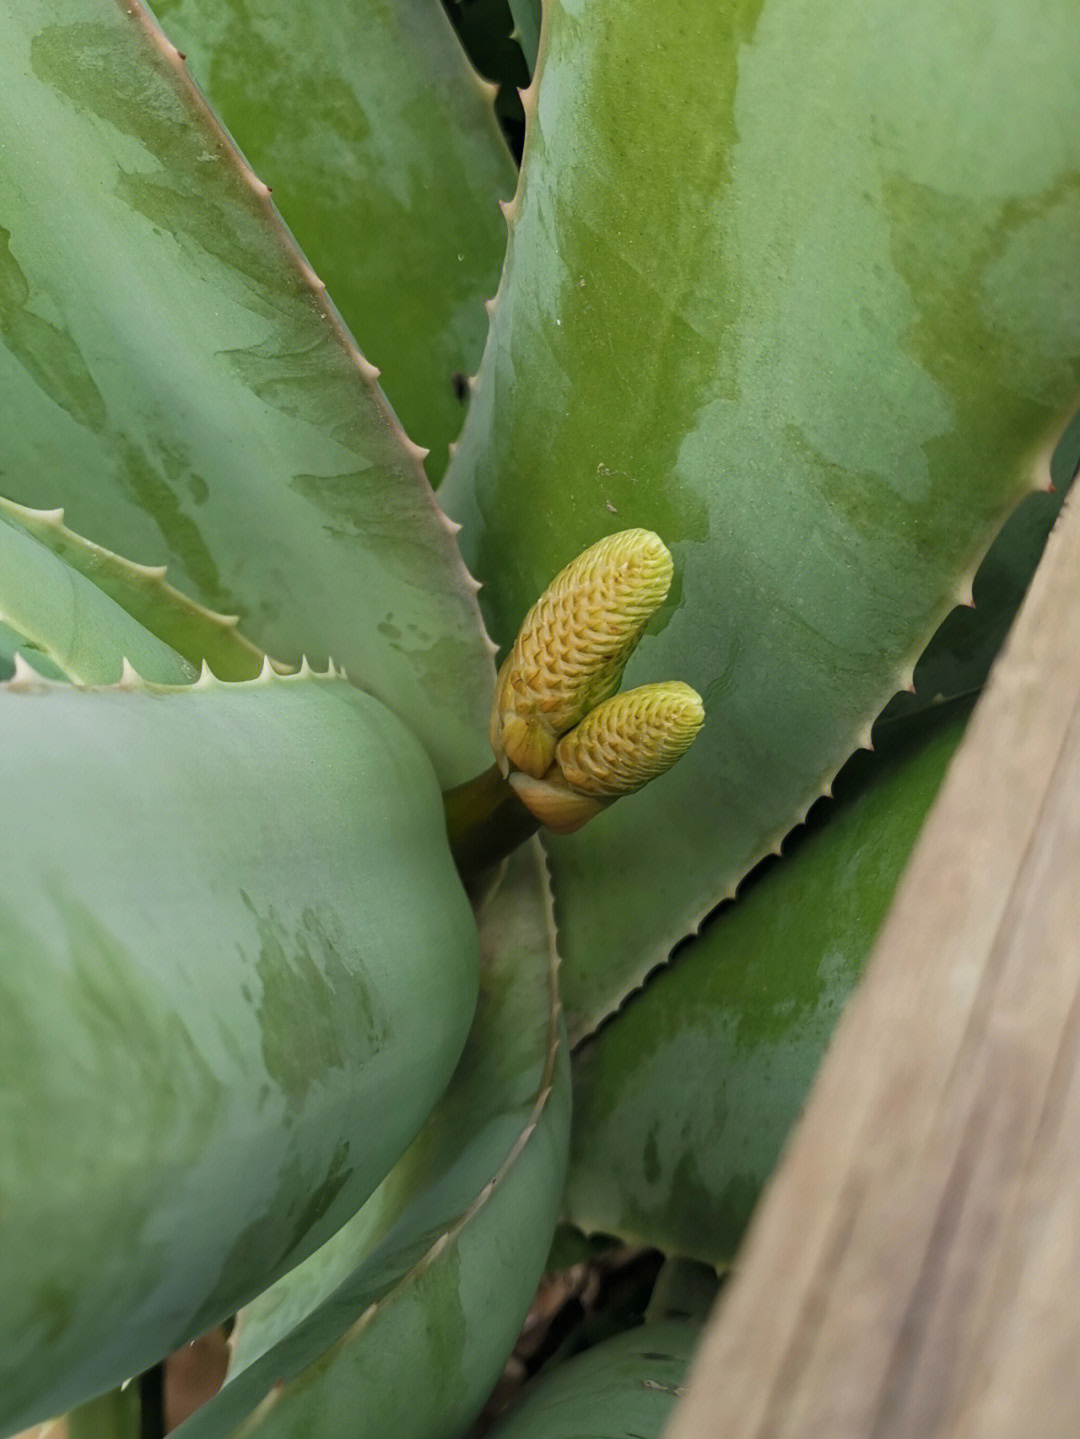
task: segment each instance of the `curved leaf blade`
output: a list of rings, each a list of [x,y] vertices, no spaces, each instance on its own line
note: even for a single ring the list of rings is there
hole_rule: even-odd
[[[148,654],[150,635],[188,662],[190,678],[205,660],[217,678],[229,680],[254,679],[262,670],[265,655],[236,631],[234,618],[218,615],[197,604],[167,583],[162,569],[137,565],[78,536],[63,523],[63,511],[32,511],[0,497],[0,523],[28,535],[60,561],[73,593],[83,593],[82,579],[92,583],[104,598],[97,604],[113,613],[118,605],[123,612],[122,633],[139,633],[128,617],[150,634],[141,638],[141,648],[125,653],[143,679],[160,682],[178,682],[186,676],[182,664],[168,674],[153,666]],[[89,684],[119,679],[119,663],[112,674],[82,672],[70,676]],[[40,603],[20,586],[27,614]],[[70,578],[73,570],[81,579]]]
[[[5,504],[0,500],[0,621],[15,642],[0,643],[0,651],[7,651],[12,669],[16,652],[52,677],[61,677],[89,684],[108,684],[120,680],[125,659],[149,679],[161,683],[183,684],[196,678],[196,670],[176,652],[23,527]]]
[[[496,201],[513,193],[517,172],[495,120],[490,91],[474,75],[440,6],[417,0],[358,4],[284,0],[252,6],[234,0],[157,0],[153,8],[258,174],[272,187],[275,202],[367,354],[380,368],[382,385],[411,438],[430,450],[427,471],[437,484],[464,416],[462,386],[478,365],[488,324],[482,302],[495,292],[507,234]]]
[[[495,639],[505,645],[549,576],[604,533],[633,525],[656,529],[672,548],[681,585],[627,670],[626,685],[680,677],[704,694],[708,719],[691,752],[666,779],[550,847],[571,1034],[587,1033],[799,821],[901,687],[938,623],[966,593],[977,562],[1020,497],[1046,478],[1036,472],[1080,386],[1080,294],[1075,283],[1080,222],[1080,36],[1068,0],[1005,0],[945,17],[929,0],[890,0],[872,12],[795,0],[641,7],[549,0],[536,79],[528,97],[529,132],[502,283],[474,403],[441,497],[458,520]]]
[[[524,55],[531,74],[535,69],[538,55],[541,24],[541,0],[507,0],[514,18],[515,33]]]
[[[136,0],[62,0],[43,8],[33,0],[12,0],[0,15],[0,128],[6,140],[0,187],[0,470],[8,497],[41,510],[64,506],[73,529],[133,561],[168,565],[177,586],[214,610],[241,615],[241,632],[275,658],[295,664],[304,654],[321,667],[331,655],[421,736],[445,784],[480,769],[492,670],[470,580],[416,457],[321,287],[272,209],[267,193],[211,116],[170,47]]]
[[[365,1208],[318,1252],[240,1314],[233,1368],[221,1392],[177,1431],[187,1439],[215,1439],[228,1435],[291,1436],[394,1435],[396,1439],[433,1439],[462,1432],[479,1411],[513,1346],[547,1257],[563,1187],[569,1127],[569,1068],[558,1013],[552,930],[544,875],[535,844],[512,856],[503,883],[480,910],[481,984],[476,1020],[454,1080],[412,1148]]]
[[[653,1439],[659,1439],[677,1401],[701,1328],[700,1324],[677,1320],[667,1320],[639,1327],[600,1344],[539,1377],[528,1389],[510,1414],[491,1431],[491,1439]]]
[[[753,881],[734,906],[720,912],[602,1031],[579,1048],[574,1060],[575,1110],[566,1213],[584,1231],[601,1231],[717,1265],[730,1264],[754,1206],[803,1103],[843,1005],[859,977],[915,840],[966,725],[970,703],[904,726],[905,739],[861,759],[862,783],[827,816],[822,829],[799,837],[780,863]]]
[[[0,903],[0,1290],[0,1433],[44,1417],[123,1380],[229,1313],[331,1234],[375,1188],[418,1130],[451,1075],[470,1025],[476,994],[476,936],[471,912],[450,860],[437,781],[420,745],[386,709],[339,678],[272,676],[252,682],[166,688],[132,683],[98,691],[26,680],[1,687],[4,888]]]

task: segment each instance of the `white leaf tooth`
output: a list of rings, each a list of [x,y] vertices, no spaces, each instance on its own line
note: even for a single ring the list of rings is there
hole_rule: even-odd
[[[302,655],[300,665],[296,678],[310,678],[313,674],[306,655]]]
[[[269,655],[264,654],[262,665],[258,676],[256,682],[269,683],[275,676],[275,672],[274,667]]]
[[[202,658],[198,679],[195,682],[195,688],[202,690],[213,688],[217,682],[215,677],[206,658]]]
[[[430,449],[419,445],[413,441],[408,436],[403,434],[402,437],[405,449],[412,459],[422,466],[430,453]]]
[[[121,663],[121,675],[116,687],[123,690],[131,690],[143,688],[143,681],[128,658],[124,656]]]
[[[18,650],[14,655],[14,674],[8,682],[8,688],[15,689],[24,689],[32,685],[35,681],[42,682],[42,678]]]
[[[365,380],[370,384],[377,384],[381,374],[381,370],[373,364],[357,349],[354,356],[355,362]]]

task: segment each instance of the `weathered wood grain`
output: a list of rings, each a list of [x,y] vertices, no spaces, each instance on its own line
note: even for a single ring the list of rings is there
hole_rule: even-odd
[[[919,840],[861,986],[849,1004],[803,1117],[760,1209],[725,1297],[713,1318],[669,1439],[1080,1439],[1080,502],[1066,505],[1017,622]]]

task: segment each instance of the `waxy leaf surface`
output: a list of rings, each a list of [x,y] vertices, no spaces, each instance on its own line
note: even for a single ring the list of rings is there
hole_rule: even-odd
[[[1080,34],[1071,0],[1005,0],[947,11],[929,0],[887,0],[870,8],[816,0],[664,0],[645,8],[610,0],[548,0],[504,276],[469,418],[440,496],[457,519],[495,639],[504,647],[548,578],[603,533],[635,525],[656,529],[675,554],[676,590],[627,670],[626,685],[682,678],[702,693],[708,717],[700,738],[672,774],[550,848],[571,1035],[586,1033],[796,824],[857,746],[952,606],[967,595],[976,564],[1018,499],[1046,480],[1046,457],[1080,389]]]
[[[548,1254],[564,1183],[569,1127],[569,1067],[558,1012],[552,928],[542,862],[535,842],[512,856],[502,885],[479,909],[481,968],[477,1016],[456,1075],[416,1142],[366,1207],[322,1248],[238,1316],[233,1367],[222,1391],[177,1432],[185,1439],[219,1439],[233,1435],[330,1439],[347,1432],[359,1439],[447,1439],[465,1432],[488,1396],[516,1339]]]
[[[156,0],[154,11],[260,178],[272,187],[274,200],[368,358],[381,368],[381,383],[411,439],[430,450],[427,471],[437,483],[464,415],[462,386],[478,365],[488,326],[482,302],[495,292],[507,234],[496,202],[512,194],[517,172],[496,123],[489,90],[479,84],[440,5],[422,0],[283,0]]]
[[[482,766],[491,667],[471,583],[411,446],[321,287],[274,211],[266,192],[206,108],[180,62],[137,0],[10,0],[0,19],[0,493],[39,510],[63,507],[73,530],[135,562],[168,565],[171,581],[214,611],[239,615],[241,632],[278,660],[323,665],[330,656],[392,708],[422,739],[444,784],[467,778]]]
[[[759,1195],[810,1087],[842,1005],[859,977],[913,844],[965,726],[969,704],[901,725],[902,740],[880,741],[874,756],[857,756],[844,775],[856,792],[838,800],[819,830],[792,838],[792,852],[754,879],[735,904],[717,914],[627,1006],[618,1019],[580,1047],[574,1059],[575,1111],[567,1213],[577,1224],[718,1265],[730,1262]]]
[[[13,671],[15,653],[46,674],[92,684],[108,684],[121,679],[125,658],[142,675],[156,682],[182,684],[197,677],[193,665],[143,626],[88,578],[81,575],[17,521],[18,512],[0,500],[0,625],[13,640],[0,643],[0,655],[6,654]],[[11,677],[6,664],[1,678]]]
[[[267,676],[253,682],[152,688],[135,682],[94,690],[24,678],[0,687],[3,889],[0,904],[0,1434],[10,1432],[121,1382],[226,1316],[323,1242],[369,1196],[415,1136],[456,1067],[478,992],[474,919],[449,857],[437,779],[418,742],[387,709],[340,678]]]
[[[265,655],[237,632],[234,620],[205,609],[168,584],[161,569],[137,565],[76,535],[64,524],[62,511],[34,511],[0,498],[0,523],[25,534],[56,558],[52,563],[57,585],[69,589],[72,596],[83,595],[88,582],[101,593],[93,602],[95,613],[115,615],[113,650],[121,649],[142,678],[162,682],[180,682],[188,672],[192,678],[205,660],[217,678],[235,680],[256,678],[262,668]],[[174,669],[164,672],[153,663],[151,640],[159,651],[172,648]],[[24,611],[37,613],[41,597],[17,581]],[[99,683],[120,678],[118,663],[111,673],[73,673],[69,677]],[[188,664],[176,666],[176,656],[183,656]],[[6,579],[0,565],[0,580]]]
[[[674,1319],[641,1326],[603,1343],[541,1375],[507,1417],[491,1431],[491,1439],[659,1439],[682,1392],[683,1382],[701,1325]]]

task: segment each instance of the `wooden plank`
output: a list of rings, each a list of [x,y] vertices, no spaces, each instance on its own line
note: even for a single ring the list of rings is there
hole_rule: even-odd
[[[846,1011],[800,1124],[761,1206],[725,1296],[711,1322],[667,1439],[1019,1439],[1077,1439],[1080,1434],[1080,501],[1069,499],[1035,581],[914,852],[862,983]]]

